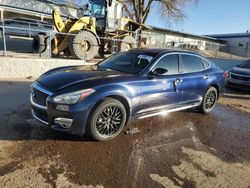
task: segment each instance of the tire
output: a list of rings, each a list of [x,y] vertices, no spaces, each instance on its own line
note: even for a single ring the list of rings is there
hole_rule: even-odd
[[[198,109],[200,111],[198,112],[205,113],[209,113],[214,107],[218,98],[218,92],[216,88],[214,87],[209,87],[204,96],[201,104]]]
[[[129,49],[131,48],[135,48],[136,46],[136,42],[135,38],[129,35],[124,37],[123,37],[121,42],[120,45],[120,51],[124,51]]]
[[[99,48],[98,41],[95,35],[88,31],[84,30],[79,32],[74,36],[71,36],[69,40],[69,48],[70,52],[73,56],[74,57],[80,59],[89,60],[93,59],[96,55],[98,55]]]
[[[126,123],[127,114],[126,113],[126,109],[123,104],[119,101],[112,98],[105,98],[95,107],[89,121],[87,129],[88,133],[89,136],[98,141],[105,141],[110,140],[116,137],[123,129]]]
[[[46,49],[47,45],[46,44],[46,36],[41,34],[38,34],[33,37],[32,46],[33,52],[38,53],[43,53]]]

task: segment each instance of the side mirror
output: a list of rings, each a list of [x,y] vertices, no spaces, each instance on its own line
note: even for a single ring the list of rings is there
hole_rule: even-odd
[[[155,75],[164,75],[169,71],[167,69],[161,68],[157,68],[152,72],[154,76]]]
[[[156,68],[156,69],[149,73],[149,77],[160,76],[161,76],[165,75],[168,71],[167,69],[161,68]]]

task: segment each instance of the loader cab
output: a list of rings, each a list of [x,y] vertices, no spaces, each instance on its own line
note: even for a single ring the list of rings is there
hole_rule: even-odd
[[[90,0],[91,8],[91,16],[96,18],[96,28],[97,32],[101,33],[106,32],[115,32],[119,26],[121,18],[123,17],[123,3],[120,1],[122,0]]]
[[[104,0],[92,0],[91,2],[90,0],[91,6],[91,16],[94,17],[95,17],[96,21],[96,28],[97,32],[104,32],[106,27],[107,10],[107,2]]]

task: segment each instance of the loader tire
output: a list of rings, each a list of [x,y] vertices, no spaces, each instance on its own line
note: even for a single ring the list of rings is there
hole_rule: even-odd
[[[136,39],[133,37],[129,35],[130,36],[127,36],[123,37],[121,42],[120,45],[120,51],[124,51],[129,49],[137,47],[136,46]]]
[[[98,41],[95,35],[88,31],[84,30],[77,33],[75,36],[71,36],[69,40],[69,48],[70,52],[74,57],[79,59],[90,60],[94,58],[94,57],[98,55],[99,45],[98,46]]]
[[[33,37],[32,46],[33,52],[38,53],[43,53],[46,49],[47,45],[46,44],[46,36],[41,34],[38,34]]]

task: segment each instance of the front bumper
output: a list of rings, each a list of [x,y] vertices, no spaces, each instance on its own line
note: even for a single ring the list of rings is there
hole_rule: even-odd
[[[89,111],[86,105],[82,104],[70,105],[67,111],[63,111],[59,110],[56,109],[57,104],[50,103],[49,99],[53,94],[48,92],[48,96],[46,100],[46,105],[39,104],[34,98],[32,94],[30,95],[31,111],[33,118],[45,125],[50,127],[55,130],[63,132],[66,132],[77,135],[82,136],[86,133],[85,132]],[[36,87],[36,89],[41,89],[37,87]],[[47,92],[45,91],[43,90],[42,92]]]
[[[250,82],[248,81],[239,80],[230,78],[229,77],[226,81],[226,86],[229,87],[236,88],[244,90],[250,90]]]

